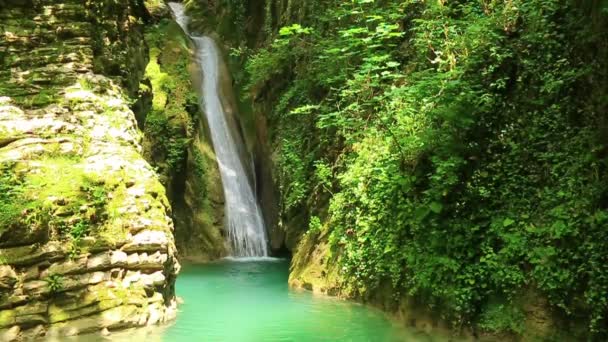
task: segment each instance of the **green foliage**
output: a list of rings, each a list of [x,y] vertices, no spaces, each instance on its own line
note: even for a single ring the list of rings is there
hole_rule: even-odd
[[[247,15],[249,15],[246,0],[217,0],[211,1],[185,0],[184,3],[188,12],[194,20],[189,24],[191,32],[199,32],[218,31],[225,32],[231,40],[237,41],[246,39],[244,29],[247,25]],[[254,6],[259,6],[259,3]]]
[[[70,259],[74,259],[81,255],[82,253],[82,249],[79,245],[80,241],[78,240],[72,240],[70,246],[69,244],[68,253]]]
[[[322,225],[321,220],[320,218],[316,216],[312,216],[310,219],[307,233],[312,234],[319,234],[322,230]]]
[[[72,238],[77,241],[81,239],[87,234],[89,230],[89,226],[87,223],[83,221],[79,221],[72,226],[69,233]]]
[[[293,24],[293,25],[280,28],[279,33],[279,35],[283,37],[301,34],[309,34],[312,32],[311,28],[305,28],[298,24]]]
[[[321,161],[314,161],[315,173],[315,180],[318,186],[322,187],[326,191],[331,193],[332,183],[332,171],[330,166],[325,163]]]
[[[202,152],[197,148],[195,148],[194,150],[193,148],[194,158],[193,156],[194,164],[194,173],[198,179],[205,179],[207,166],[206,163],[205,158]]]
[[[27,208],[27,204],[18,200],[22,190],[21,186],[22,180],[14,173],[13,169],[14,165],[2,165],[0,168],[0,235],[18,221],[20,217]]]
[[[103,209],[108,199],[108,192],[103,184],[96,184],[87,179],[80,188],[81,191],[84,192],[88,203],[99,209]]]
[[[182,171],[187,153],[187,148],[189,143],[189,139],[183,137],[183,131],[181,125],[172,123],[166,116],[166,113],[153,111],[147,115],[145,126],[147,135],[155,139],[154,149],[153,153],[163,159],[166,163],[170,171],[177,172]]]
[[[500,305],[491,305],[488,310],[483,313],[478,324],[481,329],[492,332],[510,332],[520,334],[524,334],[524,329],[525,317],[523,312],[519,309],[511,305],[500,304]]]
[[[94,84],[92,84],[88,78],[79,78],[78,80],[79,86],[80,84],[81,89],[86,90],[92,91],[95,87]]]
[[[283,210],[288,211],[302,204],[309,189],[308,175],[306,169],[307,156],[302,156],[297,145],[291,141],[285,140],[282,146],[281,153],[281,174],[279,187],[283,195],[282,204]]]
[[[586,317],[592,336],[606,336],[608,308],[608,261],[605,251],[608,240],[608,152],[606,105],[606,42],[600,39],[607,20],[597,8],[588,9],[568,1],[547,0],[485,1],[333,1],[322,2],[306,23],[292,23],[271,32],[274,39],[249,57],[246,67],[249,77],[248,91],[274,108],[269,118],[277,153],[283,218],[307,211],[308,204],[325,205],[316,201],[316,189],[323,188],[332,194],[326,223],[311,220],[311,230],[327,225],[334,252],[342,266],[345,286],[363,297],[390,281],[397,291],[418,297],[457,324],[477,322],[489,330],[508,330],[520,333],[520,314],[502,306],[479,317],[489,298],[513,298],[522,288],[536,288],[565,316]],[[584,19],[592,13],[595,20]]]
[[[43,279],[47,282],[50,292],[54,294],[61,292],[64,288],[64,278],[62,275],[56,274],[51,274],[47,278]]]

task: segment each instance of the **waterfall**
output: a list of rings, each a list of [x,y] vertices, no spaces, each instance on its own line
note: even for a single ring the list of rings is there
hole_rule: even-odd
[[[220,65],[222,56],[214,40],[205,36],[201,37],[190,35],[187,27],[189,21],[182,3],[169,3],[177,22],[190,37],[195,44],[197,59],[202,71],[203,81],[201,87],[203,98],[200,107],[204,109],[211,134],[211,138],[218,161],[226,202],[226,222],[234,257],[259,257],[268,255],[265,227],[260,208],[255,195],[254,190],[239,152],[240,148],[237,142],[241,141],[238,131],[231,130],[220,97]]]

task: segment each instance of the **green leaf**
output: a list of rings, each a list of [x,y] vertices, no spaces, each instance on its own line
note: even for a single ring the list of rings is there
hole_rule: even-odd
[[[443,205],[441,203],[437,202],[432,202],[429,207],[431,211],[437,214],[441,213],[443,209]]]
[[[421,221],[425,219],[428,215],[430,212],[430,210],[428,208],[424,207],[421,206],[415,210],[415,217],[417,221]]]
[[[515,221],[513,219],[507,218],[503,221],[503,226],[506,227],[508,227],[515,223]]]

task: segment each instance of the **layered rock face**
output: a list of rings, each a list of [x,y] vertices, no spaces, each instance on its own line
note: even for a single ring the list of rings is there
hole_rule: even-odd
[[[195,91],[200,74],[194,59],[191,40],[185,35],[179,25],[173,21],[167,11],[158,11],[161,7],[157,7],[158,14],[154,16],[155,22],[147,25],[145,35],[149,48],[149,61],[146,71],[144,84],[149,84],[148,88],[152,98],[147,115],[143,121],[144,141],[144,156],[156,169],[165,188],[173,210],[176,243],[182,259],[205,261],[216,259],[227,255],[229,247],[226,242],[224,228],[224,196],[217,162],[206,124],[205,116],[199,106],[199,95]]]
[[[133,112],[129,107],[128,95],[135,95],[147,61],[147,53],[141,29],[144,6],[138,1],[12,1],[0,1],[0,106],[0,340],[28,339],[40,336],[60,336],[154,324],[171,319],[175,314],[174,282],[179,269],[174,241],[170,207],[163,188],[151,166],[142,157],[141,138]]]

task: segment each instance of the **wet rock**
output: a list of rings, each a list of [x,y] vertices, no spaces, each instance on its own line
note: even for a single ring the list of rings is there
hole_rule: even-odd
[[[4,310],[0,311],[0,329],[11,327],[15,324],[16,319],[16,315],[14,310]]]
[[[170,211],[164,190],[151,166],[142,157],[141,134],[126,98],[136,93],[145,68],[147,53],[138,16],[142,10],[125,3],[114,3],[109,7],[101,0],[94,17],[84,2],[58,0],[41,6],[22,6],[11,0],[1,9],[4,15],[18,8],[19,21],[0,43],[0,49],[10,51],[4,72],[0,70],[0,144],[0,166],[8,166],[23,192],[15,191],[16,196],[27,194],[27,198],[17,197],[14,224],[0,224],[0,323],[2,341],[17,338],[31,340],[47,333],[49,338],[59,340],[67,335],[145,325],[148,321],[147,305],[158,305],[156,321],[166,321],[164,306],[174,295],[169,291],[146,291],[143,286],[144,277],[150,287],[172,289],[175,276],[167,277],[154,271],[177,268],[171,221],[166,219]],[[121,75],[110,79],[104,73],[116,74],[121,69]],[[152,188],[157,194],[154,198],[145,192]],[[73,239],[83,229],[86,236]],[[98,30],[93,34],[92,17]],[[18,207],[23,202],[29,203],[26,208]],[[158,5],[166,9],[161,0]]]
[[[84,237],[80,243],[82,247],[88,249],[92,253],[96,253],[105,252],[118,249],[126,243],[126,241],[116,240],[112,241],[108,241],[108,240],[91,237]]]
[[[58,338],[66,336],[71,336],[99,331],[105,328],[110,329],[137,325],[137,321],[133,321],[134,317],[137,317],[138,308],[133,305],[124,305],[101,312],[98,316],[77,319],[64,323],[54,324],[48,329],[47,336]]]
[[[22,306],[16,307],[14,310],[16,315],[19,316],[25,316],[30,315],[41,314],[46,313],[46,312],[48,308],[48,304],[47,303],[39,302],[31,302],[27,304]]]
[[[72,321],[81,318],[79,317],[89,316],[95,314],[120,306],[124,302],[119,298],[111,298],[109,299],[102,299],[91,301],[86,305],[82,304],[75,308],[70,309],[61,306],[53,305],[49,308],[49,321],[54,324],[56,323]]]
[[[65,276],[61,276],[60,280],[61,284],[59,289],[55,289],[54,292],[59,293],[64,293],[69,291],[73,291],[85,287],[88,283],[88,278],[89,278],[88,274],[81,274],[79,275]]]
[[[16,306],[25,304],[29,299],[29,297],[24,295],[16,295],[7,293],[2,296],[0,296],[0,310],[3,309],[7,309]]]
[[[127,190],[127,194],[128,194],[132,197],[137,199],[140,198],[145,195],[145,188],[141,187],[132,187]]]
[[[19,326],[28,327],[35,326],[41,324],[47,324],[49,323],[46,317],[46,315],[38,314],[30,314],[32,315],[27,315],[17,316],[15,320],[15,323],[21,325]]]
[[[164,269],[164,265],[168,258],[166,254],[159,252],[157,252],[151,255],[144,253],[140,256],[140,268],[147,270],[159,270]]]
[[[153,221],[149,219],[144,218],[140,218],[131,223],[129,227],[129,229],[132,234],[136,234],[152,226],[153,225]]]
[[[154,292],[154,294],[150,297],[148,298],[148,302],[149,304],[156,303],[160,303],[164,301],[164,298],[162,294],[158,292]]]
[[[122,282],[122,286],[126,288],[128,288],[132,283],[136,283],[140,281],[141,277],[141,272],[137,271],[128,271],[125,276]]]
[[[175,300],[171,300],[168,306],[165,306],[165,310],[164,314],[163,321],[164,322],[172,321],[176,319],[178,311],[177,301],[174,299]]]
[[[161,313],[162,307],[161,305],[153,304],[149,306],[149,314],[147,324],[148,326],[153,325],[155,325],[161,321],[162,315]]]
[[[97,272],[87,273],[79,275],[68,276],[64,277],[62,284],[62,288],[59,292],[71,291],[84,288],[89,285],[93,285],[98,284],[111,279],[110,273],[98,271]]]
[[[109,274],[104,272],[95,272],[89,275],[88,284],[91,285],[98,284],[102,282],[110,280],[111,278]]]
[[[127,265],[131,268],[136,268],[140,263],[140,258],[138,254],[136,253],[132,254],[130,254],[127,259]]]

